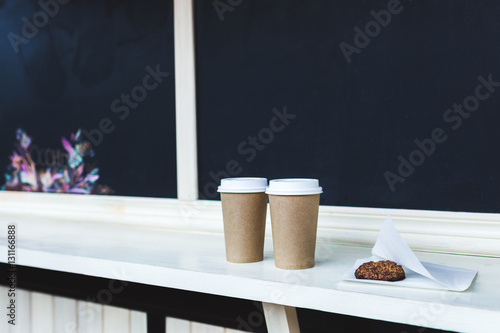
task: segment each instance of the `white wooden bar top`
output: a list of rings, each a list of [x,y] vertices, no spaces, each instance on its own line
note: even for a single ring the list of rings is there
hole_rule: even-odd
[[[223,235],[218,234],[185,232],[117,225],[54,221],[24,218],[16,219],[17,231],[17,264],[26,266],[121,280],[219,295],[369,318],[464,332],[495,332],[500,326],[500,258],[441,254],[426,252],[416,252],[419,259],[434,263],[480,270],[470,289],[464,292],[455,292],[366,284],[357,282],[343,281],[342,277],[358,258],[370,257],[370,247],[322,243],[318,243],[316,266],[312,269],[292,271],[277,269],[274,265],[271,239],[266,239],[264,261],[250,264],[233,264],[225,261]],[[6,245],[7,225],[14,222],[4,218],[0,223],[0,244],[1,262],[7,262],[7,249]]]

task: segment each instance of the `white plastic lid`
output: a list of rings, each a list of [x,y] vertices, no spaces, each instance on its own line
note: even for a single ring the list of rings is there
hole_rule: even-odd
[[[287,179],[279,179],[271,180],[268,187],[266,191],[267,194],[276,195],[310,195],[323,193],[322,189],[319,185],[319,181],[316,179],[310,179],[291,178]]]
[[[221,184],[218,188],[218,192],[233,193],[248,193],[265,192],[268,185],[267,178],[248,177],[239,177],[235,178],[229,178],[221,179]]]

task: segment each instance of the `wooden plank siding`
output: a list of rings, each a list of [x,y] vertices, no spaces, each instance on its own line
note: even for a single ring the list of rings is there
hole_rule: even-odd
[[[92,302],[80,301],[74,299],[19,289],[16,292],[16,326],[10,325],[5,319],[0,322],[0,332],[13,333],[45,333],[49,332],[58,333],[147,333],[147,316],[145,312],[137,311],[113,306],[96,304]],[[237,333],[242,331],[189,321],[170,317],[166,317],[166,332],[185,333]],[[7,287],[0,285],[0,307],[4,309],[8,306]]]

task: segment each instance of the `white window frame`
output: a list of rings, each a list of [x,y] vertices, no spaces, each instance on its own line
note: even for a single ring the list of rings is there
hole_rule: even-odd
[[[177,199],[146,198],[113,196],[87,196],[68,194],[50,194],[0,191],[0,218],[12,220],[36,219],[43,223],[45,219],[72,220],[87,223],[107,223],[128,224],[146,228],[155,227],[183,230],[190,232],[204,232],[223,233],[220,201],[198,200],[198,180],[195,73],[194,0],[174,0],[175,72],[176,101]],[[415,249],[452,253],[493,256],[500,256],[500,214],[434,211],[351,207],[320,206],[318,241],[363,245],[372,245],[387,214],[391,214],[399,231],[410,246]],[[267,235],[271,234],[268,222]]]

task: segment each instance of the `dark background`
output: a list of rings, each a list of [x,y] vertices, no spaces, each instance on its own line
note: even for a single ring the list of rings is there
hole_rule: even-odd
[[[444,112],[474,93],[480,75],[486,78],[491,73],[494,81],[500,81],[500,1],[457,1],[401,0],[402,12],[391,16],[391,22],[347,63],[339,45],[343,41],[354,46],[355,26],[364,30],[366,24],[374,19],[369,12],[387,9],[388,1],[271,0],[242,1],[219,15],[212,2],[198,0],[196,6],[199,177],[201,197],[217,198],[209,184],[217,182],[218,176],[262,176],[270,178],[303,177],[319,178],[324,190],[321,204],[329,205],[484,212],[500,212],[499,196],[500,112],[500,91],[495,92],[454,131],[443,119]],[[393,193],[383,176],[386,171],[398,174],[399,154],[407,159],[410,153],[417,148],[413,140],[429,138],[434,128],[442,128],[448,138],[402,183],[397,183]],[[267,127],[273,116],[272,108],[282,109],[297,116],[251,159],[250,153],[238,153],[238,146]],[[226,162],[237,161],[241,169],[227,174]]]
[[[81,128],[89,131],[98,127],[101,119],[110,118],[116,129],[111,133],[105,134],[101,143],[95,147],[95,161],[100,169],[99,184],[111,186],[115,195],[162,197],[176,197],[175,125],[174,55],[173,46],[173,12],[172,1],[162,0],[130,1],[73,1],[60,7],[58,11],[38,33],[26,43],[21,45],[17,54],[7,36],[11,32],[22,36],[23,16],[31,21],[35,13],[41,10],[37,1],[0,0],[0,161],[1,185],[14,145],[16,128],[23,128],[32,138],[35,145],[41,149],[63,149],[60,140]],[[118,117],[123,113],[112,113],[110,104],[123,93],[129,94],[134,87],[142,84],[147,65],[154,69],[158,64],[162,72],[171,73],[156,89],[148,92],[148,97],[122,120]]]

